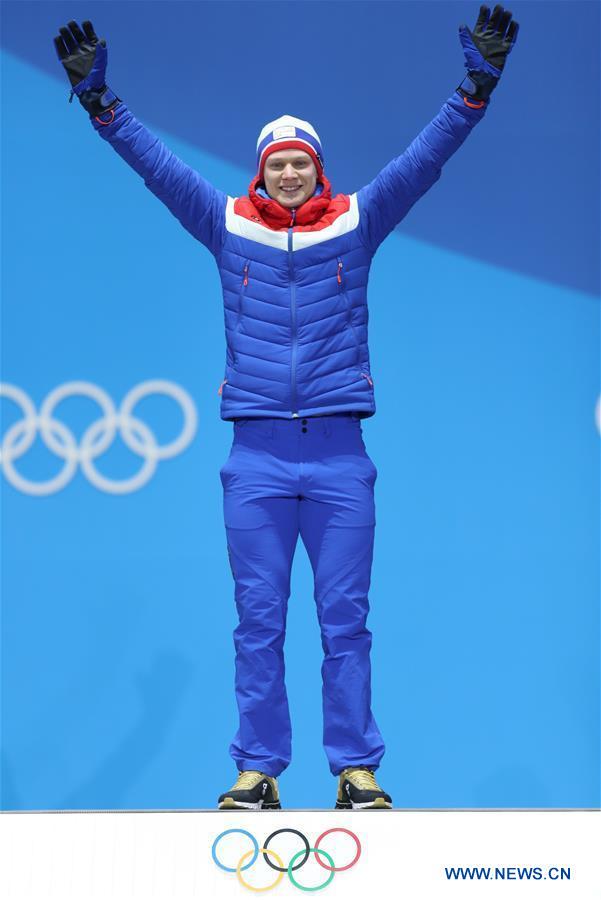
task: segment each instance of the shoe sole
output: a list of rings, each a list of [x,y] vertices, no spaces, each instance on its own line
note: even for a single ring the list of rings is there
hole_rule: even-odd
[[[246,803],[237,801],[230,797],[226,797],[218,806],[219,809],[228,810],[254,810],[256,811],[281,809],[280,803],[265,803],[261,800],[256,803]]]
[[[392,809],[392,804],[384,800],[384,798],[378,798],[370,803],[354,803],[351,801],[347,802],[349,803],[337,801],[336,804],[335,809],[348,810]]]

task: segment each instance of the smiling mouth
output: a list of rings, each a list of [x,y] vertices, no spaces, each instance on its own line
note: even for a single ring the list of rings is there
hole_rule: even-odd
[[[299,186],[291,187],[282,187],[281,190],[288,193],[292,193],[295,192],[301,188],[300,184]]]

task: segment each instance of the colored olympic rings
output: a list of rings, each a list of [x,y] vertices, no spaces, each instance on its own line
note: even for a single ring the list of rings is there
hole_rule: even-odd
[[[327,858],[331,865],[331,870],[327,880],[320,885],[312,887],[301,886],[294,878],[291,873],[292,869],[292,864],[297,857],[301,855],[303,851],[300,851],[291,858],[290,866],[289,879],[296,887],[304,891],[315,891],[320,890],[329,885],[333,878],[335,873],[334,862],[331,856],[324,851],[316,848],[310,848],[310,850],[316,854],[316,859],[320,860],[317,854],[322,854]]]
[[[270,885],[257,888],[247,883],[243,878],[241,874],[242,869],[241,865],[247,857],[255,852],[251,850],[242,856],[237,867],[236,872],[239,882],[248,889],[255,892],[260,892],[272,889],[280,883],[286,870],[285,868],[280,869],[275,881]],[[273,851],[263,847],[261,851],[264,854],[270,854],[274,856],[278,863],[282,864],[281,858]],[[267,860],[267,857],[263,857]]]
[[[304,834],[294,828],[282,828],[270,833],[260,849],[256,838],[248,831],[238,828],[234,828],[223,831],[215,839],[212,846],[212,858],[217,866],[227,872],[236,873],[239,883],[244,887],[255,892],[262,892],[273,889],[280,883],[286,872],[291,883],[301,891],[316,891],[321,890],[330,884],[336,872],[347,870],[356,864],[360,857],[362,848],[358,837],[349,829],[337,827],[323,832],[317,839],[313,848]],[[336,867],[331,856],[318,846],[324,837],[336,832],[341,832],[353,838],[357,848],[354,858],[347,865]],[[250,839],[253,847],[242,855],[235,867],[224,865],[217,856],[217,845],[222,838],[233,833],[239,833]],[[311,887],[304,886],[297,881],[292,873],[303,867],[312,852],[317,862],[330,873],[326,880],[321,884]],[[252,866],[260,854],[268,865],[278,873],[275,881],[264,887],[254,887],[245,880],[241,873]],[[287,865],[282,860],[279,855],[268,847],[271,840],[281,833],[291,833],[301,838],[305,847],[294,854]],[[273,857],[278,865],[270,861],[269,856]],[[325,857],[329,865],[321,860],[320,856]],[[302,858],[295,866],[296,860]]]
[[[315,844],[315,848],[317,849],[322,838],[333,832],[343,832],[352,837],[355,842],[357,849],[355,857],[353,859],[348,865],[335,868],[331,871],[344,871],[352,867],[358,860],[361,854],[361,845],[356,835],[350,830],[343,828],[332,828],[322,833],[318,838]],[[318,856],[316,857],[317,862],[324,868],[329,869],[329,867],[322,863]]]
[[[212,856],[213,860],[219,867],[228,872],[237,872],[237,867],[233,868],[226,866],[219,861],[216,854],[216,847],[219,841],[225,836],[232,833],[239,833],[245,835],[252,841],[254,848],[252,860],[242,869],[247,869],[253,865],[257,858],[259,851],[258,843],[252,834],[246,830],[233,828],[222,832],[214,841],[212,847]]]
[[[307,860],[311,851],[308,839],[300,831],[289,828],[283,828],[276,831],[272,832],[264,842],[264,848],[266,849],[271,839],[281,833],[285,832],[295,834],[301,838],[305,845],[305,858],[296,866],[291,870],[294,871],[302,867]],[[269,866],[279,871],[284,872],[288,871],[288,866],[280,869],[272,864],[266,856],[265,860]]]

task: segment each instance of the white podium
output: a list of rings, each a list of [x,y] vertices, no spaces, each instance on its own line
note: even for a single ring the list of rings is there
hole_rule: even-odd
[[[166,811],[4,812],[0,817],[0,895],[3,900],[220,900],[259,893],[281,898],[296,897],[308,892],[335,898],[362,898],[390,900],[482,900],[525,897],[540,900],[598,900],[601,896],[601,812],[597,810],[416,810],[356,811],[288,809],[274,812]]]

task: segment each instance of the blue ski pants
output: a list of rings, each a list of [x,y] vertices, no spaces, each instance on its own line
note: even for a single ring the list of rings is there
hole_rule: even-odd
[[[250,418],[235,420],[232,450],[220,472],[224,493],[224,519],[239,622],[234,632],[236,694],[240,724],[229,750],[239,770],[256,769],[277,778],[291,760],[291,725],[285,684],[283,651],[293,556],[300,532],[314,573],[314,594],[324,656],[322,665],[323,741],[331,772],[336,775],[351,764],[377,768],[386,749],[371,710],[370,652],[372,636],[366,625],[375,525],[374,486],[378,472],[366,452],[359,416],[345,413],[300,419]]]

